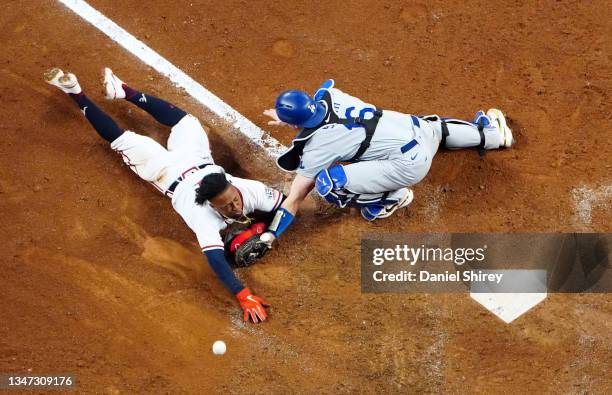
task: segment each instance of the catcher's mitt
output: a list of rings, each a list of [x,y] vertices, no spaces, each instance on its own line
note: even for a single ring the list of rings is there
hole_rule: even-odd
[[[265,255],[269,248],[266,244],[259,242],[260,235],[267,229],[265,223],[257,223],[248,228],[236,228],[226,234],[224,242],[225,246],[225,254],[230,264],[235,267],[245,267],[250,265]]]

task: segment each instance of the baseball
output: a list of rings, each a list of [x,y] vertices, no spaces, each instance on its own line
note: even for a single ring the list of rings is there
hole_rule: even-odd
[[[226,345],[224,341],[218,340],[213,343],[212,350],[215,355],[221,355],[225,354],[226,350]]]

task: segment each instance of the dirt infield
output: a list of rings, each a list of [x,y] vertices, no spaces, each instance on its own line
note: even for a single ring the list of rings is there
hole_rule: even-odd
[[[0,158],[0,205],[3,215],[0,285],[0,372],[38,373],[75,372],[82,393],[182,393],[214,392],[292,393],[524,392],[609,393],[612,389],[609,371],[612,358],[612,298],[604,294],[554,295],[508,326],[465,295],[361,295],[359,284],[359,240],[363,232],[490,231],[612,231],[611,198],[593,199],[588,216],[576,214],[585,195],[612,185],[611,118],[610,6],[605,2],[540,2],[528,5],[454,0],[402,4],[360,1],[341,3],[208,1],[125,1],[95,0],[90,3],[285,144],[293,137],[285,130],[268,128],[261,112],[272,105],[277,92],[290,87],[314,91],[323,80],[334,77],[339,88],[381,107],[411,113],[471,117],[476,110],[496,106],[508,113],[517,132],[517,148],[489,153],[482,159],[473,151],[441,152],[427,178],[415,188],[415,203],[407,210],[381,223],[367,224],[357,214],[320,205],[305,210],[279,246],[261,263],[239,272],[241,278],[272,303],[270,322],[256,326],[242,324],[240,310],[205,263],[193,235],[171,208],[170,202],[132,174],[88,125],[70,100],[42,82],[42,71],[55,64],[77,73],[86,92],[123,125],[163,141],[168,131],[128,103],[104,103],[98,88],[99,69],[108,65],[134,86],[170,100],[209,123],[210,116],[189,97],[57,2],[7,2],[0,17],[2,106]],[[232,173],[281,185],[286,178],[238,135],[213,126],[210,135],[215,159]],[[225,339],[229,353],[215,358],[209,348],[216,339]]]

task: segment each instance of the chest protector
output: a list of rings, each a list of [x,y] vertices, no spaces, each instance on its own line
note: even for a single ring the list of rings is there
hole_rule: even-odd
[[[290,172],[295,171],[299,167],[300,159],[307,141],[323,127],[330,124],[334,124],[360,126],[365,129],[365,139],[361,142],[357,151],[349,160],[349,162],[357,162],[363,155],[369,147],[374,134],[380,119],[383,113],[382,109],[375,109],[372,119],[364,119],[359,117],[349,118],[339,118],[332,109],[333,103],[330,92],[323,89],[321,97],[317,99],[327,107],[327,113],[323,122],[314,128],[305,128],[294,138],[291,148],[277,158],[277,165],[282,169]]]

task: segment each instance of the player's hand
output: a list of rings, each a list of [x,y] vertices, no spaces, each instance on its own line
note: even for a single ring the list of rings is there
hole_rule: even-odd
[[[273,242],[274,242],[276,238],[272,232],[266,232],[262,234],[261,235],[259,241],[264,244],[270,249],[272,248]]]
[[[269,121],[268,120],[268,125],[273,126],[288,126],[294,128],[294,129],[298,129],[299,127],[295,125],[288,124],[280,120],[277,113],[275,109],[268,109],[263,112],[263,114],[271,118],[273,120]]]
[[[250,319],[254,323],[262,322],[267,319],[267,314],[264,307],[269,307],[269,304],[265,300],[260,297],[253,295],[247,287],[242,290],[236,296],[239,302],[244,314],[244,320],[246,323]]]

